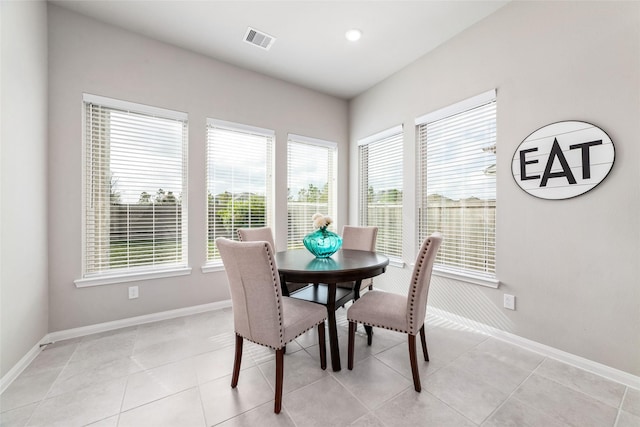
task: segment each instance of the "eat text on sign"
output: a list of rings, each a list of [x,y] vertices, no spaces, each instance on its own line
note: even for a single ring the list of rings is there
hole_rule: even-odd
[[[551,124],[537,130],[528,136],[517,148],[512,161],[512,173],[517,184],[526,192],[537,197],[547,199],[566,199],[581,195],[592,189],[605,179],[612,168],[615,157],[615,150],[610,137],[601,129],[589,123],[578,121],[564,121]]]

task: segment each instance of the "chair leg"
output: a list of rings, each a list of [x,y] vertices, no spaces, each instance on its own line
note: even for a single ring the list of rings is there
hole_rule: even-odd
[[[424,323],[420,330],[420,336],[422,344],[422,348],[425,361],[429,361],[429,358],[427,348]]]
[[[354,301],[358,300],[360,297],[360,289],[362,280],[358,280],[354,282],[353,290],[354,294]]]
[[[416,346],[416,336],[414,335],[408,334],[408,340],[409,354],[412,373],[414,383],[414,387],[415,391],[420,392],[421,390],[421,386],[420,381],[417,361]]]
[[[370,346],[372,345],[372,340],[373,330],[372,326],[366,325],[364,325],[365,330],[367,334],[367,345]]]
[[[277,415],[281,410],[282,399],[283,383],[283,365],[284,353],[283,348],[276,350],[276,375],[275,394],[275,398],[274,411]]]
[[[354,349],[355,334],[357,323],[355,322],[349,321],[348,336],[348,369],[351,370],[353,369]]]
[[[320,353],[321,369],[325,370],[327,365],[326,360],[326,350],[325,327],[325,323],[324,321],[318,325],[318,331],[319,349]]]
[[[241,364],[242,355],[243,347],[243,337],[237,334],[236,333],[235,348],[235,355],[233,372],[231,384],[231,387],[234,388],[236,387],[238,382]]]

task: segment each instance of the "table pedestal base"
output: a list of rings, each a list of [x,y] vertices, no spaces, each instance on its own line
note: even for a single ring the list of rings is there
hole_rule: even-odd
[[[340,371],[341,369],[335,310],[356,297],[352,289],[336,287],[336,284],[313,284],[294,292],[290,296],[293,298],[300,299],[325,305],[328,313],[328,326],[332,367],[333,371]]]

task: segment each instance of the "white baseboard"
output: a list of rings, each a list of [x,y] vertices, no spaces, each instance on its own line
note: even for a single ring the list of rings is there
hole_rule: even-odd
[[[2,394],[11,384],[29,365],[38,355],[40,353],[42,340],[35,345],[32,349],[19,360],[17,364],[12,367],[0,380],[0,394]]]
[[[113,321],[82,327],[48,333],[8,372],[0,380],[0,394],[4,392],[10,385],[29,365],[37,357],[44,345],[58,341],[90,335],[96,333],[102,332],[164,320],[216,310],[224,308],[231,307],[231,300],[226,300],[217,302],[161,312]]]
[[[632,388],[640,390],[640,377],[570,353],[527,339],[516,335],[443,310],[432,307],[428,307],[428,312],[445,320],[462,325],[486,334],[495,338],[537,353],[582,369]]]
[[[211,311],[228,307],[231,307],[231,300],[227,300],[195,306],[161,312],[113,321],[93,325],[48,333],[43,340],[45,343],[49,343],[88,335],[133,326],[190,315]]]

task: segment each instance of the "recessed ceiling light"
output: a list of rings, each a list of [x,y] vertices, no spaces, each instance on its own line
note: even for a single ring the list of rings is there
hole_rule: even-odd
[[[345,34],[346,39],[350,41],[356,41],[360,39],[362,35],[361,31],[357,29],[349,29]]]

